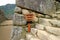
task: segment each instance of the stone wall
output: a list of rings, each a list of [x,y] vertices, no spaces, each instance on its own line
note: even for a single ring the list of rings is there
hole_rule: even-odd
[[[23,9],[24,8],[18,7],[18,5],[15,7],[15,12],[13,17],[13,25],[14,25],[13,30],[12,30],[11,40],[60,40],[60,11],[58,11],[57,12],[55,11],[55,9],[54,10],[52,10],[49,12],[49,10],[47,12],[48,14],[45,15],[30,10],[27,10],[27,9]],[[31,13],[34,14],[34,17],[31,24],[31,32],[30,33],[28,32],[28,28],[27,28],[27,20],[25,19],[24,14],[28,14]],[[51,16],[50,15],[48,15],[50,12],[55,11],[56,12],[51,14]],[[20,2],[19,0],[17,0],[17,4],[19,4]],[[47,0],[47,1],[51,1],[52,2],[52,0]],[[54,7],[53,5],[52,7]],[[23,1],[23,0],[20,0]],[[48,3],[46,2],[46,3]],[[49,3],[50,4],[50,3]],[[48,6],[47,6],[48,7]],[[48,12],[49,12],[49,13]]]
[[[53,15],[56,11],[55,0],[16,0],[16,5],[20,7],[24,7],[30,9],[40,12],[45,13],[43,14],[47,14],[51,16],[52,16],[52,13]]]
[[[58,0],[56,3],[56,10],[59,11],[60,9],[60,2]]]

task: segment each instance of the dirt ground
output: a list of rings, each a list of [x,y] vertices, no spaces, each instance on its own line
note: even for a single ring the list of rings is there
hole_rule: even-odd
[[[0,40],[10,40],[12,27],[13,27],[12,24],[12,20],[7,20],[3,22],[2,22],[0,26]]]

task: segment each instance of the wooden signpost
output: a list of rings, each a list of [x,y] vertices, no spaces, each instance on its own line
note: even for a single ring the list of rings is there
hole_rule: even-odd
[[[25,14],[25,19],[27,20],[28,24],[28,32],[30,32],[31,27],[30,23],[34,17],[34,15],[32,14]]]

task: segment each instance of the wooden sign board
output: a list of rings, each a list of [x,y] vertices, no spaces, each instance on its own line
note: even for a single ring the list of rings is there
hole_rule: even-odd
[[[34,15],[32,14],[25,14],[25,19],[28,21],[32,21],[34,19]]]

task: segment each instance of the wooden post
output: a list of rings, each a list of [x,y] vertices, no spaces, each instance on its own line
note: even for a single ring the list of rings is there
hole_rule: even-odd
[[[30,32],[31,28],[31,26],[29,22],[28,24],[28,32]]]

